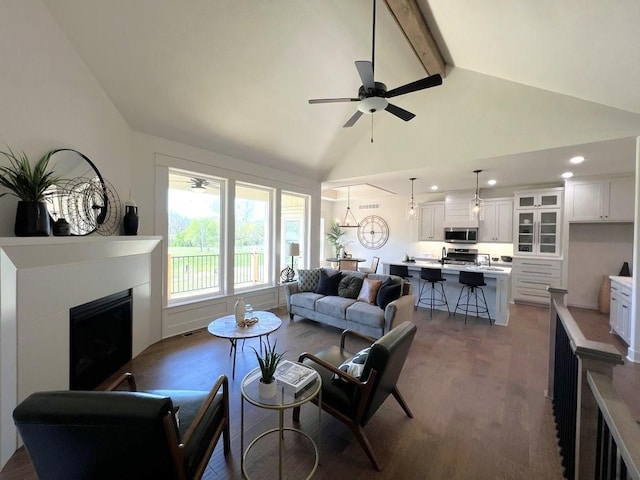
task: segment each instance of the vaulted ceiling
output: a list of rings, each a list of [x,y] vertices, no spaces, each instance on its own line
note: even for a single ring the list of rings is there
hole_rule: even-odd
[[[638,1],[586,2],[579,0],[516,2],[509,0],[416,0],[417,11],[423,16],[446,65],[444,85],[394,98],[395,104],[417,115],[407,123],[384,111],[364,116],[351,128],[341,127],[355,111],[355,103],[308,105],[309,98],[355,97],[361,82],[353,61],[371,59],[371,0],[191,0],[184,2],[168,0],[42,0],[132,129],[309,176],[329,186],[370,183],[395,192],[407,191],[410,177],[417,177],[416,194],[437,183],[442,190],[474,187],[473,170],[479,168],[503,186],[556,182],[571,156],[582,153],[588,160],[573,170],[580,175],[634,170],[635,139],[640,132],[640,8]],[[382,0],[377,7],[375,78],[393,89],[429,74],[406,38],[416,37],[415,25],[403,23],[407,37]],[[403,8],[411,8],[409,0],[386,0]]]

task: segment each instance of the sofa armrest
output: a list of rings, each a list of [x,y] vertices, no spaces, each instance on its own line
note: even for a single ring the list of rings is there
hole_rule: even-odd
[[[405,321],[412,321],[413,317],[415,297],[411,294],[404,295],[388,304],[385,310],[385,323],[384,332],[385,334],[397,325]]]
[[[296,282],[292,282],[284,284],[285,292],[286,303],[287,307],[287,310],[290,314],[290,308],[291,302],[290,304],[290,299],[293,294],[298,293],[298,283]]]

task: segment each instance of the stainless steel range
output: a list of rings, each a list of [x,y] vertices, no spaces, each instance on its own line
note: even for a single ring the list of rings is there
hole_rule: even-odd
[[[449,249],[446,256],[443,258],[445,264],[462,265],[471,265],[476,264],[478,251],[477,249],[457,248]]]

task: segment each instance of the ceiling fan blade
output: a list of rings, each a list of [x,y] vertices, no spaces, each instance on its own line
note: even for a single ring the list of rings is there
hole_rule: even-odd
[[[393,89],[386,92],[385,97],[389,98],[436,86],[442,85],[442,77],[438,74],[434,75],[430,76]]]
[[[360,100],[357,98],[329,98],[327,99],[310,99],[309,102],[310,104],[329,103],[353,102],[356,102]]]
[[[385,109],[385,110],[394,115],[405,121],[409,121],[415,117],[415,114],[414,114],[395,105],[389,103]]]
[[[363,85],[366,90],[373,90],[375,87],[374,79],[373,64],[369,61],[356,61],[355,64],[357,69]]]
[[[343,126],[343,128],[347,128],[353,126],[356,122],[363,114],[364,113],[359,110],[357,110],[354,114]]]

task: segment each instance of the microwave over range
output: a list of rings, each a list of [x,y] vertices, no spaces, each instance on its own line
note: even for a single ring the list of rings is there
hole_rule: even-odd
[[[477,243],[478,233],[478,228],[445,228],[444,235],[445,242],[452,243],[461,243],[472,244]]]

